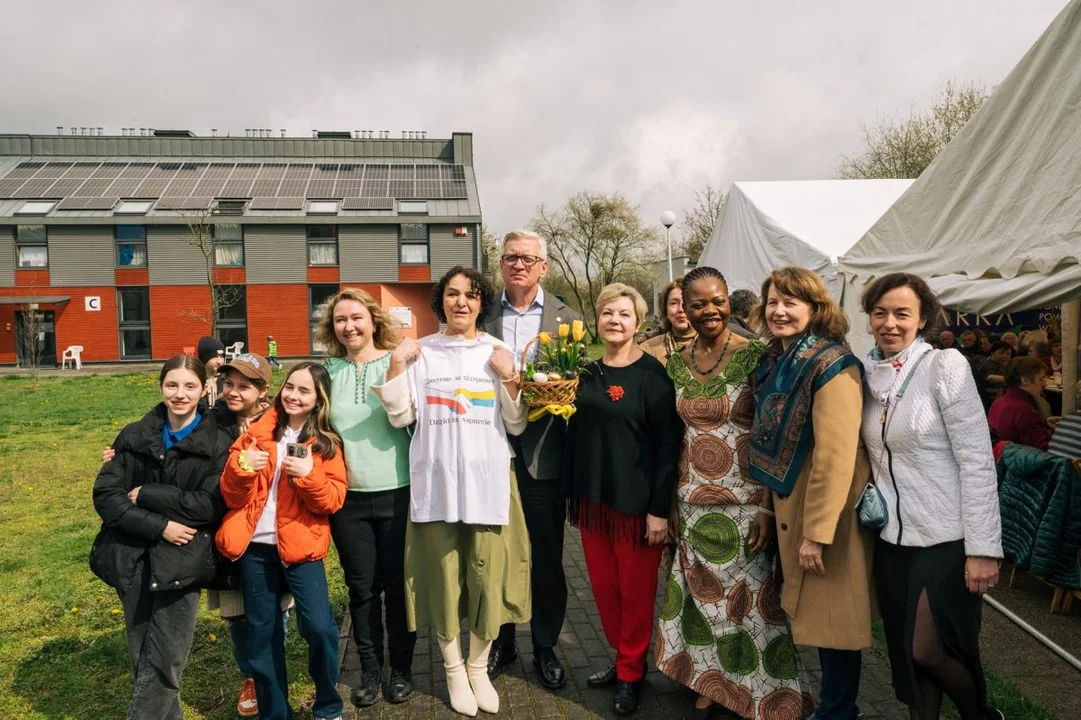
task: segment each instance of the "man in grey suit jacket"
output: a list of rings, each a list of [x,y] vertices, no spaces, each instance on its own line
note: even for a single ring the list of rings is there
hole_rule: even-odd
[[[560,479],[565,420],[550,416],[529,424],[522,436],[510,438],[515,453],[514,468],[531,544],[532,570],[532,621],[533,663],[545,688],[557,689],[566,684],[566,672],[554,651],[566,615],[567,589],[562,560],[565,519],[565,502]],[[581,316],[551,294],[545,294],[540,284],[548,269],[546,243],[540,235],[519,229],[503,237],[500,266],[505,289],[484,326],[488,333],[503,340],[511,348],[519,365],[528,342],[543,330],[555,334],[560,323],[569,323]],[[515,625],[504,625],[490,652],[488,667],[490,677],[498,677],[504,666],[516,660]],[[535,344],[529,355],[534,356]]]

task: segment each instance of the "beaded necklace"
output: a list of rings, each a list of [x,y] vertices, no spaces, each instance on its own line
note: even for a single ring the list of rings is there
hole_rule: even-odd
[[[695,358],[695,352],[698,342],[700,336],[696,336],[693,341],[689,352],[692,368],[702,376],[708,377],[721,363],[729,346],[732,337],[732,333],[729,329],[725,343],[715,363],[707,370],[703,370],[699,367]]]

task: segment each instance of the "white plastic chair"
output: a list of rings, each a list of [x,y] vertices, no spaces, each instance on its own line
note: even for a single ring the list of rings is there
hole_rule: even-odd
[[[243,341],[237,341],[232,345],[225,348],[225,355],[226,361],[229,362],[233,360],[242,353],[244,345]]]
[[[68,363],[71,362],[74,369],[81,370],[81,353],[83,350],[83,346],[70,346],[62,353],[62,369],[66,368]]]

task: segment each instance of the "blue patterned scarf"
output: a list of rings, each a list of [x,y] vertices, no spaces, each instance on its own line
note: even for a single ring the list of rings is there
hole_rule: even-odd
[[[844,369],[853,366],[859,367],[862,375],[862,364],[847,347],[832,340],[807,334],[783,352],[763,355],[755,376],[755,417],[752,429],[750,471],[753,478],[783,496],[790,495],[813,446],[812,408],[815,393]]]

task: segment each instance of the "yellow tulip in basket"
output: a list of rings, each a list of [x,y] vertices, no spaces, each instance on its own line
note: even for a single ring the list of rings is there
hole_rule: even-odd
[[[527,344],[523,353],[521,371],[523,395],[530,409],[529,420],[535,421],[547,413],[568,419],[575,412],[574,403],[579,382],[579,376],[588,360],[585,342],[585,328],[581,320],[575,320],[572,324],[560,323],[556,337],[543,331]],[[539,343],[534,361],[528,362],[529,353],[535,343]]]

